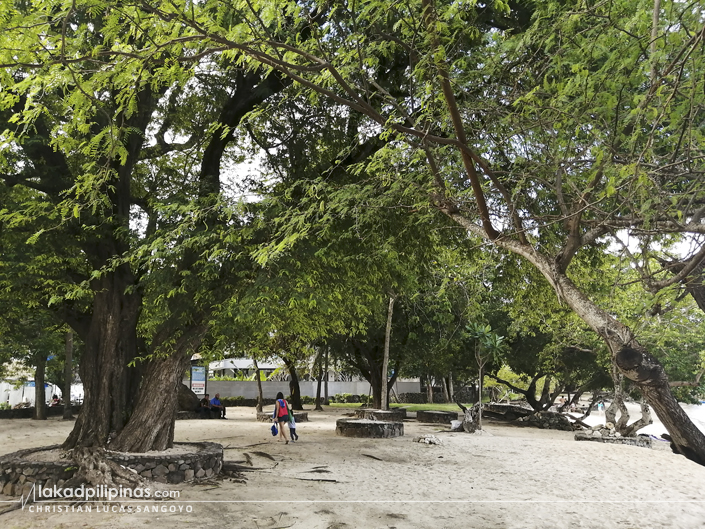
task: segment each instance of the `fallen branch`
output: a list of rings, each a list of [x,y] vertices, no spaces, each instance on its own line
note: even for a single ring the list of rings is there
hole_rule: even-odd
[[[255,451],[257,452],[252,452],[252,454],[262,457],[267,458],[273,461],[277,461],[276,460],[274,457],[267,453],[259,451]]]

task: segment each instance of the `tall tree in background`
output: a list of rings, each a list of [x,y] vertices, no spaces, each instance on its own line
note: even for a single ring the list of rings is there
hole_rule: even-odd
[[[419,151],[427,160],[430,207],[442,212],[470,234],[523,257],[537,268],[562,300],[606,342],[614,365],[637,386],[672,435],[676,451],[705,464],[705,436],[694,426],[672,396],[664,369],[626,326],[589,298],[573,281],[570,265],[577,255],[601,246],[604,239],[625,229],[647,242],[672,233],[703,234],[702,123],[705,58],[696,51],[702,38],[703,12],[676,2],[664,2],[655,17],[652,2],[613,0],[593,5],[553,2],[530,5],[498,2],[485,6],[425,0],[401,4],[351,5],[328,11],[327,4],[312,8],[317,21],[313,39],[302,43],[295,33],[283,36],[276,30],[303,8],[295,4],[236,5],[245,21],[224,27],[204,13],[198,18],[166,1],[148,4],[163,21],[178,21],[185,32],[203,45],[248,56],[252,65],[267,65],[314,92],[365,116],[370,129],[396,139],[385,148],[391,170],[418,159]],[[380,67],[395,59],[408,65],[391,90],[385,87]],[[705,248],[699,245],[686,262],[688,272],[702,260]],[[300,25],[308,24],[310,17],[300,17]]]

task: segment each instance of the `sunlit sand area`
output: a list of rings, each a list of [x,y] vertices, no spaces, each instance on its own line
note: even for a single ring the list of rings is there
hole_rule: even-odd
[[[583,527],[696,528],[705,521],[705,468],[671,453],[665,443],[656,443],[653,449],[575,441],[571,432],[533,429],[486,421],[484,434],[450,433],[447,426],[404,421],[405,436],[389,439],[348,438],[335,435],[335,421],[351,410],[328,408],[323,412],[309,411],[310,422],[298,424],[299,442],[287,445],[272,437],[268,423],[256,422],[254,408],[228,408],[229,420],[177,420],[176,441],[212,441],[223,445],[226,460],[239,461],[253,469],[240,479],[220,478],[205,483],[172,486],[181,496],[177,499],[147,502],[118,502],[111,504],[84,504],[56,503],[46,512],[37,512],[39,504],[0,515],[2,528],[55,527],[150,527],[154,529],[179,527],[308,528],[464,527],[481,528],[564,528]],[[73,423],[52,419],[46,421],[0,420],[0,450],[3,455],[24,448],[60,443],[68,435]],[[415,438],[433,434],[443,442],[439,445],[414,442]],[[3,496],[3,510],[16,506],[17,499]],[[56,512],[57,505],[69,512]]]

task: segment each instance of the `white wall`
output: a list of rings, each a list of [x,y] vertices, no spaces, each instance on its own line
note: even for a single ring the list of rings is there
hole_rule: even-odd
[[[15,383],[11,381],[0,381],[0,402],[7,403],[12,407],[22,402],[29,402],[33,407],[35,395],[35,388],[24,384],[15,389],[14,387]],[[60,388],[50,383],[45,389],[46,402],[50,404],[53,394],[56,394],[61,397],[62,393]],[[83,388],[82,384],[73,384],[71,388],[71,396],[73,401],[79,400],[82,401],[83,397]]]
[[[258,398],[257,381],[207,381],[207,391],[212,398],[218,392],[221,397],[230,397],[241,396],[245,398]],[[371,394],[370,384],[366,381],[342,382],[332,382],[328,383],[328,396],[344,393],[363,395]],[[275,398],[277,393],[281,392],[285,395],[289,394],[289,382],[279,382],[263,381],[262,385],[264,398]],[[420,393],[420,381],[411,382],[397,382],[394,389],[398,393]],[[300,381],[301,396],[316,397],[317,381]],[[322,382],[321,392],[323,398],[325,389]],[[189,388],[188,379],[183,382]]]

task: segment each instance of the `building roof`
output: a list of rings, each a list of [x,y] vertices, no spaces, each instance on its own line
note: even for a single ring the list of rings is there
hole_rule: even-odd
[[[255,369],[255,368],[252,358],[231,358],[210,362],[209,367],[210,370],[234,369],[244,370],[251,369]],[[258,365],[260,369],[276,369],[282,366],[282,363],[276,363],[264,361],[259,361]]]

